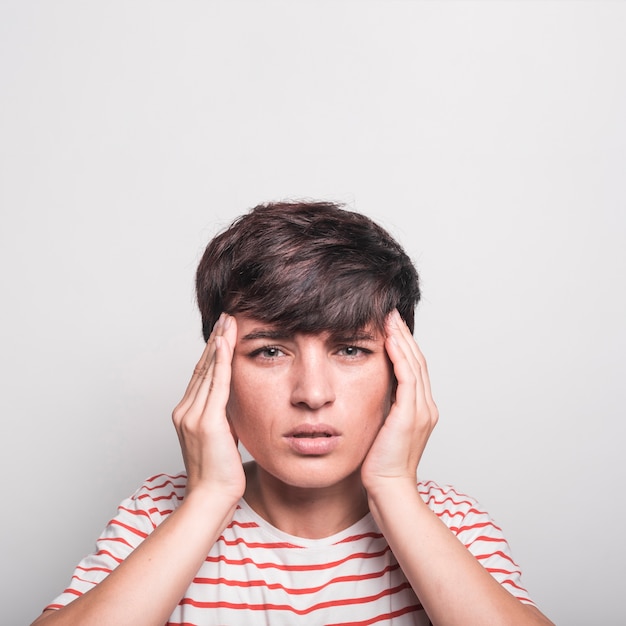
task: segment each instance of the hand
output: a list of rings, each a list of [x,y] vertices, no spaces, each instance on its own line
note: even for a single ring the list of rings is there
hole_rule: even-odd
[[[386,323],[386,350],[392,363],[397,382],[395,397],[390,412],[372,445],[362,465],[361,474],[362,481],[369,494],[383,485],[389,485],[389,480],[408,480],[410,485],[415,489],[417,467],[428,440],[438,420],[438,411],[431,394],[430,384],[426,362],[409,329],[395,309],[388,317]]]
[[[245,488],[245,477],[236,439],[226,415],[226,408],[230,391],[231,367],[237,331],[235,318],[223,313],[217,321],[182,399],[173,412],[173,420],[179,439],[187,473],[187,497],[193,490],[201,490],[223,498],[231,498],[233,505],[243,495]]]

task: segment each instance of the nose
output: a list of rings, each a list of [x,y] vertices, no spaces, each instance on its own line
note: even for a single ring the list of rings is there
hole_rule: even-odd
[[[292,382],[291,401],[293,405],[316,410],[335,401],[335,388],[332,377],[331,366],[328,362],[325,354],[309,354],[302,355],[297,359],[292,372]]]

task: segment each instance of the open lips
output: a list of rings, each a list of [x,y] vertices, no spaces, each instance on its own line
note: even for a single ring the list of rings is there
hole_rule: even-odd
[[[292,449],[299,454],[304,455],[323,455],[328,453],[335,449],[340,440],[340,433],[334,428],[326,424],[310,424],[302,424],[293,429],[285,435],[287,441]]]

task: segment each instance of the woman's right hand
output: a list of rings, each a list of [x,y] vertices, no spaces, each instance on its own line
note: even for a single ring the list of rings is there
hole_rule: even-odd
[[[217,322],[183,397],[173,412],[173,419],[179,438],[188,476],[185,500],[144,539],[139,541],[134,550],[97,585],[59,610],[46,610],[34,623],[66,625],[129,624],[144,626],[165,623],[189,586],[211,548],[230,521],[245,487],[245,477],[235,435],[231,431],[226,412],[230,389],[231,365],[237,332],[235,318],[223,314]]]
[[[245,476],[235,434],[232,430],[226,414],[226,408],[230,392],[231,366],[237,334],[236,319],[223,312],[215,325],[182,399],[173,412],[172,418],[177,432],[187,473],[187,498],[195,492],[204,497],[217,498],[230,498],[232,506],[242,497],[245,489]]]

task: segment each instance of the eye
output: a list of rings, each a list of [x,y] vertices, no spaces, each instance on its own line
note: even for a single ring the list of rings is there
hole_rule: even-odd
[[[269,360],[277,358],[284,354],[280,348],[273,346],[263,346],[253,351],[250,355],[252,357],[256,357]]]
[[[371,353],[371,351],[357,346],[352,345],[348,345],[340,348],[338,351],[339,354],[350,358],[354,358],[366,355]]]

